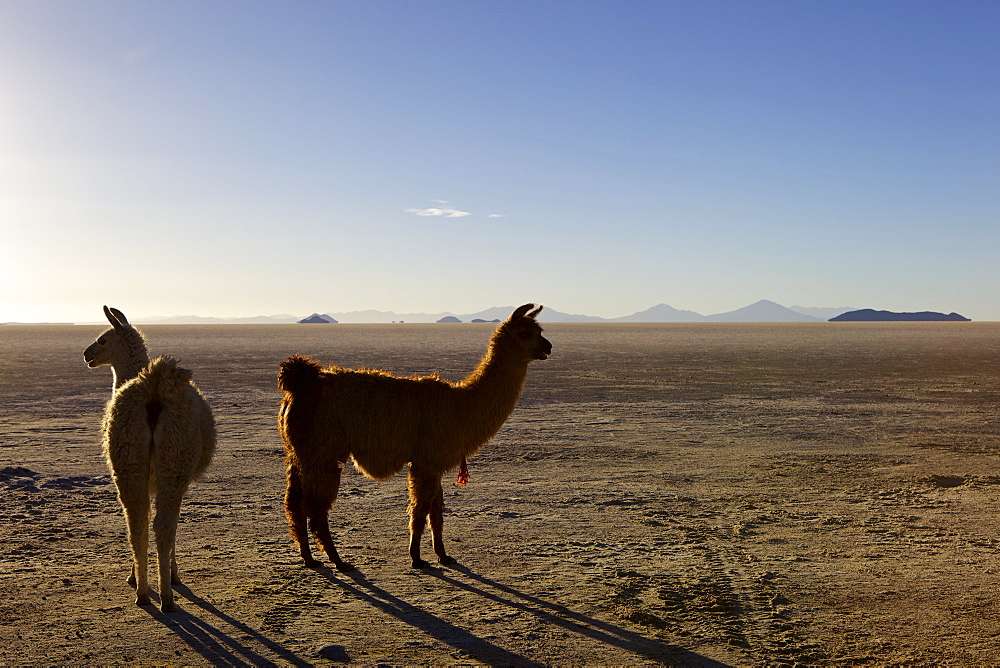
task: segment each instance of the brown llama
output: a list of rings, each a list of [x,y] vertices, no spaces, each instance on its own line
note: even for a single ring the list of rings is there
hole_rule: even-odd
[[[445,471],[461,466],[460,481],[467,475],[466,461],[498,431],[513,410],[521,393],[530,361],[546,359],[553,349],[535,320],[542,307],[526,304],[516,309],[509,318],[498,326],[480,363],[466,379],[452,384],[435,376],[399,378],[383,371],[345,369],[334,366],[325,368],[304,356],[294,355],[280,365],[277,385],[285,393],[279,409],[278,424],[285,445],[287,485],[285,507],[291,534],[307,567],[323,566],[311,556],[308,528],[339,571],[350,571],[354,566],[342,560],[332,540],[327,515],[336,498],[342,471],[349,456],[362,474],[377,480],[386,480],[408,464],[410,533],[409,552],[414,569],[430,567],[420,556],[421,537],[429,517],[433,548],[441,564],[449,565],[457,562],[446,553],[442,535],[444,502],[441,481]]]

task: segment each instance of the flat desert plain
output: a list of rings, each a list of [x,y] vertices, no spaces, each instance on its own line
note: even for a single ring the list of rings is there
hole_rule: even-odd
[[[460,489],[446,476],[445,541],[460,565],[415,572],[407,557],[405,473],[379,484],[348,468],[331,521],[342,554],[359,567],[353,574],[305,568],[291,542],[283,515],[282,449],[276,429],[276,365],[293,352],[331,363],[460,379],[485,350],[492,325],[151,326],[144,328],[152,355],[171,354],[188,366],[216,412],[220,442],[214,465],[186,496],[179,531],[177,613],[133,605],[124,522],[100,450],[99,422],[112,385],[109,368],[87,370],[81,354],[102,326],[0,327],[0,664],[22,665],[602,665],[761,666],[798,665],[995,665],[1000,659],[1000,325],[988,323],[898,324],[819,323],[803,325],[548,325],[554,355],[531,366],[523,398],[504,428],[470,463],[471,483]]]

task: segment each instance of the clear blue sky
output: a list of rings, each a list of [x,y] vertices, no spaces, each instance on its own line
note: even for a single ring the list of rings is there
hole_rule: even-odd
[[[0,0],[0,320],[98,321],[105,302],[134,315],[247,315],[366,309],[462,313],[534,300],[565,312],[617,317],[662,303],[707,314],[731,310],[764,298],[790,305],[957,311],[977,320],[1000,320],[1000,1],[634,1],[324,1],[320,2]]]

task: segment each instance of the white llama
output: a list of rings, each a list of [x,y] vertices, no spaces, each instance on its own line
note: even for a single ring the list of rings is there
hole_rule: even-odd
[[[136,605],[150,605],[148,582],[148,554],[150,501],[155,495],[155,516],[153,520],[158,562],[160,607],[163,612],[174,611],[172,584],[179,584],[175,553],[175,539],[182,497],[190,483],[201,475],[210,463],[215,449],[215,427],[211,409],[191,379],[191,371],[178,367],[175,359],[161,357],[150,362],[144,338],[118,310],[104,306],[104,312],[113,327],[102,334],[84,351],[84,358],[90,368],[106,364],[111,365],[114,377],[113,395],[106,407],[103,422],[103,450],[118,491],[118,496],[124,511],[133,559],[132,572],[127,582],[136,588]]]

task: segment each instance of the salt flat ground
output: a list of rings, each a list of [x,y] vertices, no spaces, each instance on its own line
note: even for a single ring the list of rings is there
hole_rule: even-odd
[[[173,354],[189,367],[215,410],[220,438],[215,465],[186,496],[179,533],[179,613],[133,606],[124,523],[99,450],[99,420],[112,383],[109,369],[87,370],[81,353],[102,327],[0,327],[0,664],[311,665],[335,664],[648,665],[993,665],[1000,656],[1000,613],[996,604],[1000,571],[1000,325],[988,323],[902,324],[823,323],[803,325],[548,325],[554,356],[532,364],[523,398],[504,429],[470,463],[472,481],[463,489],[446,482],[446,539],[460,566],[413,572],[406,557],[405,478],[376,484],[349,468],[332,519],[341,552],[360,568],[352,574],[304,568],[290,541],[282,512],[283,477],[280,441],[275,427],[277,363],[295,351],[331,363],[461,378],[484,350],[492,325],[144,327],[152,354]]]

